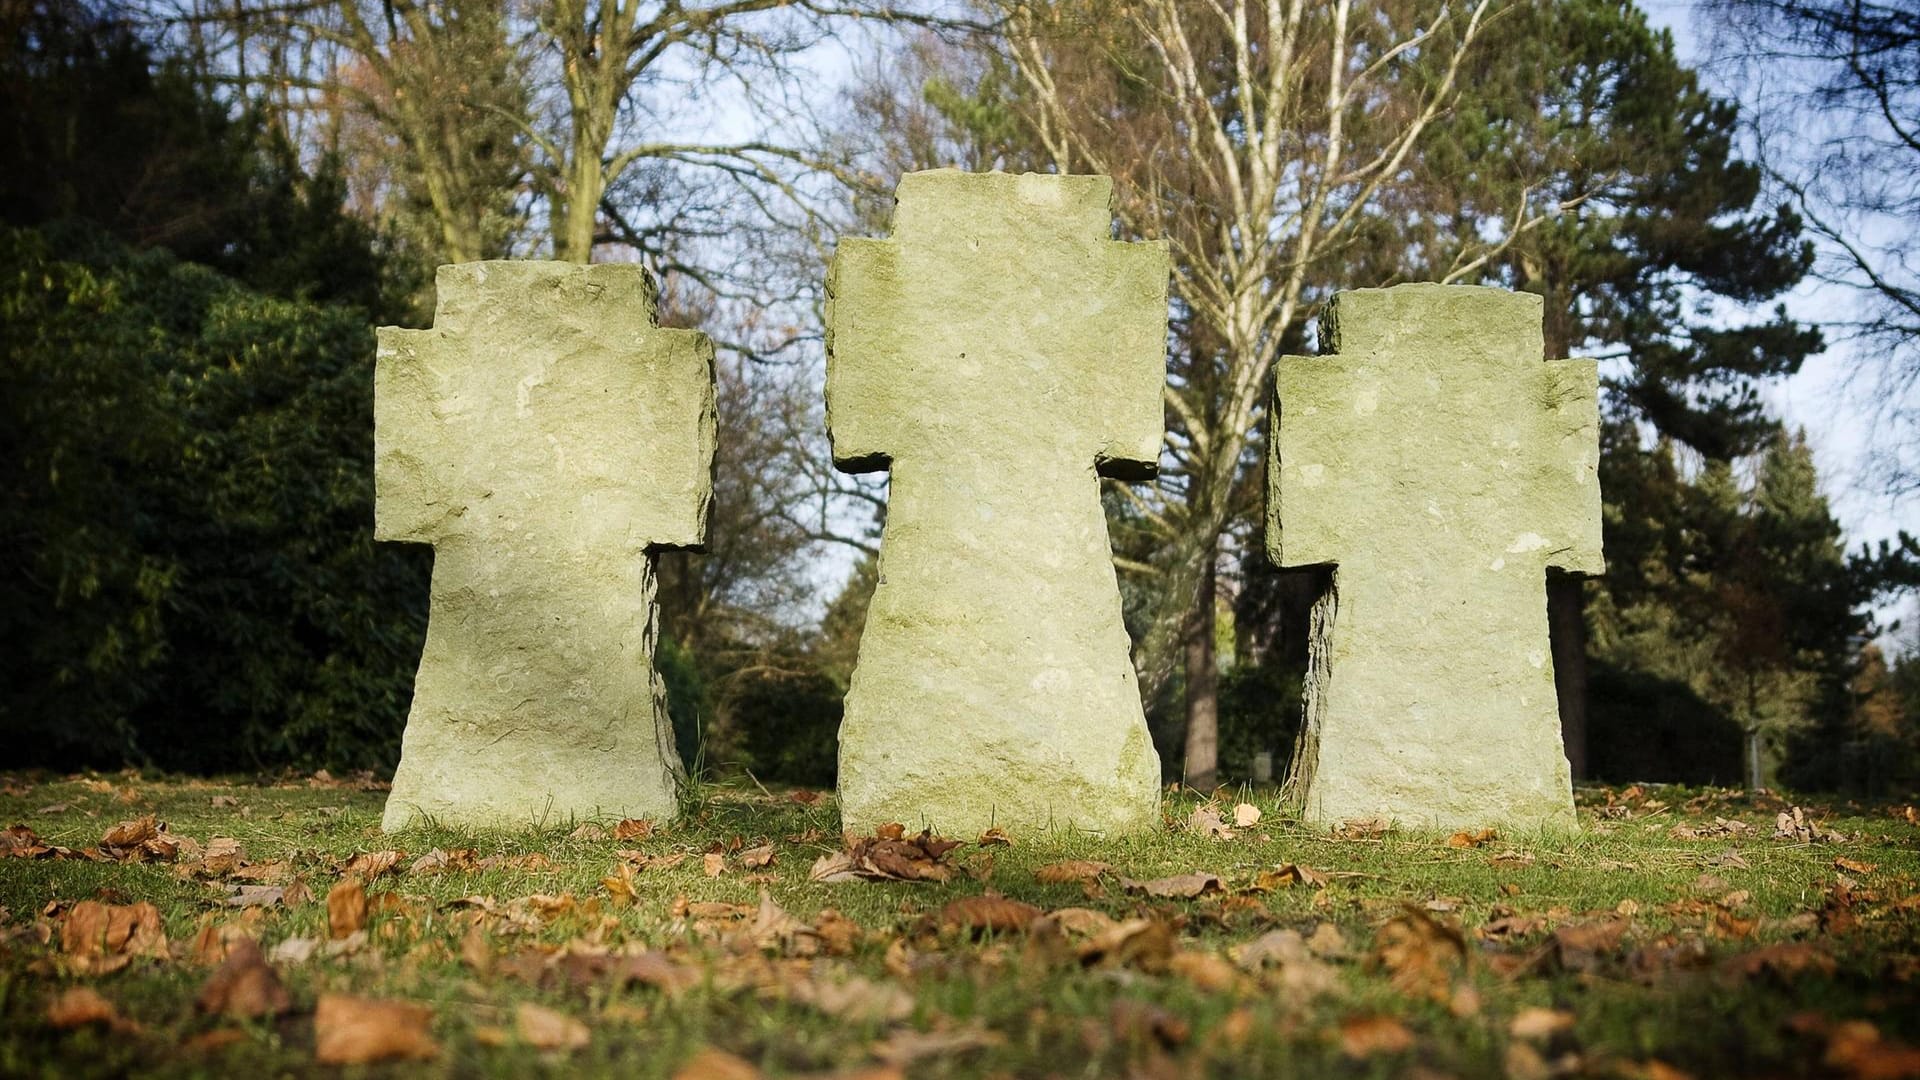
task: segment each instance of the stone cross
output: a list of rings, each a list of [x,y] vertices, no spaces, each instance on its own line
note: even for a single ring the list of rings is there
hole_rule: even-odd
[[[846,472],[892,470],[879,571],[840,730],[839,790],[844,827],[864,832],[890,820],[965,835],[993,826],[1128,831],[1157,826],[1159,765],[1142,712],[1101,503],[1100,476],[1151,477],[1160,452],[1169,264],[1165,244],[1113,242],[1107,177],[979,174],[942,170],[904,176],[889,240],[843,240],[831,268],[827,397],[834,459]]]
[[[1541,297],[1489,288],[1413,284],[1340,293],[1322,318],[1322,357],[1284,357],[1277,367],[1267,506],[1269,555],[1281,567],[1335,567],[1332,588],[1315,610],[1305,721],[1290,780],[1308,821],[1384,818],[1425,827],[1572,826],[1575,812],[1557,710],[1547,614],[1546,573],[1599,574],[1602,570],[1596,363],[1587,360],[1543,361]]]
[[[705,535],[715,440],[713,347],[701,333],[656,327],[653,282],[640,266],[513,261],[441,266],[434,329],[381,328],[376,373],[376,538],[434,545],[429,629],[384,825],[389,831],[420,820],[508,828],[590,817],[669,817],[675,813],[681,768],[653,659],[657,633],[653,548],[698,546]]]

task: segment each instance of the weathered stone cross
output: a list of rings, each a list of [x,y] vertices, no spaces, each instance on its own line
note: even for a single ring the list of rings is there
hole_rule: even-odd
[[[702,334],[655,327],[653,282],[639,266],[491,261],[440,268],[433,330],[381,329],[376,379],[376,536],[434,545],[430,623],[399,765],[382,824],[392,830],[427,815],[440,822],[505,826],[592,816],[671,816],[681,769],[652,657],[657,633],[651,548],[698,545],[704,538],[715,437],[712,345]]]
[[[1322,319],[1323,357],[1284,357],[1278,367],[1269,471],[1268,547],[1280,567],[1337,566],[1333,587],[1315,612],[1306,718],[1291,782],[1306,818],[1319,823],[1378,816],[1422,826],[1572,825],[1574,812],[1556,705],[1545,594],[1547,569],[1586,574],[1602,572],[1596,366],[1591,360],[1544,361],[1540,297],[1488,288],[1406,285],[1340,293]]]
[[[1164,245],[1112,242],[1107,177],[968,174],[943,169],[902,178],[891,240],[843,240],[831,267],[827,395],[834,458],[848,472],[891,469],[891,491],[879,571],[841,728],[839,788],[844,827],[864,831],[889,821],[934,825],[957,835],[991,826],[1067,826],[1114,832],[1156,826],[1159,765],[1143,718],[1100,499],[1099,476],[1151,476],[1161,446],[1168,258]]]

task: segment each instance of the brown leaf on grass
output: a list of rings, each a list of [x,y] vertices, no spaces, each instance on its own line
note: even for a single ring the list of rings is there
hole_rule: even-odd
[[[232,874],[244,866],[246,862],[244,848],[238,840],[230,837],[215,837],[210,840],[196,869],[199,873],[212,877],[224,877]]]
[[[601,883],[618,907],[625,907],[635,902],[638,898],[633,885],[634,869],[631,864],[623,862],[617,867],[612,875],[602,877]]]
[[[1565,925],[1555,928],[1552,934],[1552,943],[1561,968],[1571,971],[1592,971],[1616,954],[1627,931],[1633,923],[1630,918],[1614,916],[1589,922]]]
[[[288,898],[292,886],[239,884],[230,886],[231,891],[226,900],[227,906],[241,908],[271,907],[277,905],[290,905],[294,902]],[[304,900],[304,886],[302,896]]]
[[[330,937],[335,940],[343,939],[365,928],[369,913],[369,905],[363,882],[357,876],[349,876],[336,883],[329,891],[326,901]]]
[[[314,1017],[315,1057],[320,1064],[364,1064],[387,1060],[424,1060],[436,1057],[440,1049],[428,1031],[433,1015],[429,1008],[409,1002],[361,998],[337,993],[321,994]]]
[[[612,830],[613,840],[620,841],[644,840],[651,838],[656,830],[655,823],[649,819],[629,819],[618,822]]]
[[[1330,831],[1330,837],[1335,840],[1344,841],[1367,841],[1376,840],[1391,829],[1391,822],[1385,818],[1369,817],[1342,821],[1334,825]]]
[[[814,918],[813,931],[820,941],[825,952],[834,956],[843,956],[851,954],[864,933],[860,925],[835,909],[824,909]]]
[[[954,871],[945,858],[960,842],[935,837],[929,829],[910,840],[904,838],[904,829],[895,822],[883,826],[875,837],[849,837],[846,850],[821,856],[810,870],[809,879],[817,882],[872,881],[949,881]]]
[[[111,828],[103,835],[99,847],[102,857],[110,860],[135,862],[156,861],[171,861],[177,856],[180,845],[176,839],[168,834],[164,823],[157,823],[153,815],[147,815],[140,818],[123,821]]]
[[[1575,1023],[1575,1015],[1567,1011],[1528,1006],[1515,1015],[1509,1025],[1509,1032],[1514,1038],[1535,1041],[1546,1041],[1563,1032],[1571,1031]]]
[[[1837,963],[1828,951],[1816,945],[1802,942],[1789,942],[1768,945],[1729,957],[1722,965],[1722,970],[1730,975],[1741,978],[1752,978],[1762,975],[1770,975],[1784,982],[1790,982],[1807,971],[1831,977],[1837,969]]]
[[[1261,820],[1262,814],[1259,808],[1249,803],[1242,802],[1235,805],[1233,809],[1233,819],[1235,827],[1245,829],[1253,827]]]
[[[168,944],[157,908],[146,902],[123,906],[88,900],[77,903],[68,912],[61,926],[61,949],[73,971],[82,974],[104,974],[124,968],[136,957],[168,958]]]
[[[239,936],[228,942],[226,958],[205,983],[196,999],[196,1006],[201,1012],[219,1014],[240,1018],[256,1018],[279,1015],[291,1008],[292,1002],[277,973],[265,960],[258,945],[251,937]]]
[[[436,848],[412,861],[406,873],[413,874],[421,874],[454,870],[469,870],[475,868],[478,853],[475,849],[463,848],[448,850]]]
[[[1325,873],[1300,864],[1286,863],[1275,868],[1261,871],[1250,886],[1254,891],[1269,892],[1279,888],[1290,888],[1297,883],[1317,888],[1325,887],[1329,882],[1329,877]]]
[[[1194,808],[1185,825],[1187,831],[1200,835],[1218,839],[1229,840],[1233,838],[1234,832],[1223,820],[1218,808],[1211,805],[1202,805]]]
[[[405,857],[405,852],[394,850],[360,853],[340,868],[346,874],[359,876],[365,879],[370,880],[384,873],[396,871],[398,865]]]
[[[1855,1020],[1835,1025],[1829,1033],[1823,1063],[1830,1068],[1842,1070],[1856,1080],[1908,1080],[1920,1076],[1920,1049],[1895,1040],[1884,1038],[1876,1026],[1866,1021]]]
[[[569,839],[580,841],[595,842],[607,840],[609,833],[604,827],[592,822],[584,822],[571,831],[568,835]]]
[[[992,891],[983,895],[963,898],[949,902],[942,908],[938,918],[940,928],[948,930],[962,930],[977,936],[987,933],[1005,933],[1025,930],[1043,913],[1038,907],[1005,897]]]
[[[1316,956],[1312,943],[1292,929],[1272,930],[1251,942],[1229,950],[1233,959],[1242,969],[1259,976],[1264,984],[1283,990],[1292,995],[1307,996],[1333,991],[1339,979],[1335,970]]]
[[[709,852],[703,855],[703,869],[706,877],[712,878],[720,876],[725,870],[726,854],[719,852]]]
[[[736,940],[753,949],[775,952],[787,956],[812,956],[820,951],[821,941],[814,928],[791,915],[773,900],[769,892],[764,887],[760,894],[760,903],[754,917]]]
[[[1498,835],[1494,829],[1487,828],[1476,831],[1458,831],[1447,838],[1445,845],[1451,848],[1474,848],[1483,846],[1497,839]]]
[[[1403,993],[1430,998],[1443,1003],[1451,999],[1451,980],[1464,966],[1467,955],[1466,943],[1459,930],[1436,920],[1414,905],[1403,905],[1404,913],[1379,928],[1370,962],[1371,966],[1388,971],[1392,985]]]
[[[1833,864],[1835,869],[1861,875],[1871,874],[1876,870],[1877,864],[1869,863],[1845,857],[1835,857]]]
[[[709,1047],[701,1051],[688,1060],[673,1075],[673,1080],[759,1080],[764,1075],[755,1065],[736,1055]]]
[[[671,869],[678,866],[688,858],[688,853],[683,851],[660,855],[650,855],[644,852],[632,849],[620,849],[615,852],[616,856],[633,866],[638,871]]]
[[[1191,1026],[1184,1018],[1160,1005],[1142,1001],[1121,999],[1113,1002],[1109,1010],[1109,1025],[1116,1037],[1124,1041],[1136,1043],[1151,1039],[1165,1049],[1171,1050],[1186,1044],[1191,1036]]]
[[[76,987],[66,990],[49,1003],[45,1013],[48,1024],[57,1029],[68,1030],[98,1024],[106,1025],[117,1031],[136,1031],[138,1026],[122,1018],[113,1004],[92,988]]]
[[[875,1058],[895,1067],[904,1069],[924,1059],[948,1059],[969,1051],[1002,1045],[1007,1040],[999,1033],[976,1027],[969,1027],[952,1030],[917,1031],[910,1028],[894,1031],[883,1040],[870,1046],[869,1050]]]
[[[1061,884],[1094,880],[1113,869],[1110,863],[1090,860],[1068,860],[1044,865],[1034,871],[1035,879],[1046,884]]]
[[[1132,968],[1150,974],[1160,974],[1168,970],[1174,950],[1172,929],[1165,923],[1156,919],[1131,919],[1096,934],[1078,949],[1078,958],[1083,967]]]
[[[47,857],[65,849],[57,849],[44,844],[35,832],[29,827],[23,824],[14,824],[0,834],[0,857],[12,857],[35,858]]]
[[[1123,877],[1119,881],[1125,891],[1161,898],[1195,898],[1210,892],[1225,891],[1220,877],[1208,873],[1196,872],[1191,874],[1141,881]]]
[[[1847,843],[1847,837],[1822,825],[1818,821],[1811,819],[1803,808],[1795,806],[1777,813],[1773,839],[1801,843]]]
[[[538,1049],[549,1051],[573,1051],[587,1046],[591,1041],[591,1033],[586,1024],[571,1016],[536,1004],[523,1002],[515,1008],[515,1030],[521,1042]]]
[[[1385,1054],[1399,1054],[1411,1048],[1415,1041],[1413,1033],[1394,1017],[1377,1014],[1359,1014],[1342,1019],[1339,1029],[1339,1040],[1343,1054],[1351,1058],[1364,1059]]]
[[[812,806],[820,802],[821,796],[819,792],[802,789],[796,789],[788,795],[789,801],[804,806]]]
[[[748,869],[763,869],[773,865],[775,861],[775,849],[771,841],[741,851],[738,857],[742,866]]]
[[[903,1021],[912,1014],[915,1003],[913,996],[897,984],[872,980],[855,974],[839,978],[824,974],[817,974],[812,977],[791,982],[778,988],[779,995],[828,1015],[853,1022],[870,1023]]]
[[[1196,950],[1177,950],[1169,959],[1168,972],[1201,990],[1214,993],[1228,992],[1240,986],[1242,980],[1234,966],[1212,952]]]

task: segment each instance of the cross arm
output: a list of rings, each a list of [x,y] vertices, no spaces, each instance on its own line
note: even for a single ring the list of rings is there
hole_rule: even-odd
[[[1557,528],[1557,542],[1547,554],[1548,567],[1584,576],[1604,573],[1601,494],[1597,469],[1599,454],[1598,391],[1597,361],[1584,359],[1546,361],[1541,382],[1542,414],[1549,427],[1547,444],[1549,481],[1545,486],[1549,524]]]
[[[440,466],[430,448],[434,399],[431,382],[436,376],[429,361],[439,336],[437,331],[383,327],[378,330],[375,375],[375,539],[431,543],[437,539],[439,526],[451,510],[442,480],[437,474]]]
[[[900,416],[887,380],[905,349],[902,327],[911,324],[900,317],[901,289],[898,248],[892,241],[861,238],[842,239],[833,258],[828,278],[826,407],[832,454],[836,467],[851,474],[888,469],[898,440],[894,427]]]

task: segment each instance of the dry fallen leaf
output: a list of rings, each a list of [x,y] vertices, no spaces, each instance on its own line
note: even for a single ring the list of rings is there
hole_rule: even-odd
[[[1012,846],[1013,840],[1009,834],[999,827],[992,827],[982,833],[977,843],[981,846]]]
[[[1836,857],[1833,864],[1836,869],[1864,876],[1873,873],[1877,868],[1877,864],[1868,863],[1844,857]]]
[[[1557,957],[1562,968],[1573,971],[1591,971],[1616,952],[1626,932],[1631,925],[1631,919],[1615,916],[1591,922],[1566,925],[1554,929],[1552,937]]]
[[[1079,948],[1078,957],[1083,967],[1132,968],[1151,974],[1160,974],[1168,969],[1174,951],[1172,930],[1167,924],[1156,919],[1131,919],[1098,933]]]
[[[320,996],[314,1017],[315,1057],[320,1064],[363,1064],[387,1060],[424,1060],[436,1057],[440,1049],[429,1033],[432,1014],[428,1007],[401,1001],[367,999],[329,992]]]
[[[920,1032],[909,1028],[897,1030],[869,1048],[874,1057],[897,1068],[905,1068],[923,1059],[945,1060],[967,1051],[1002,1045],[1006,1039],[998,1033],[975,1027],[953,1030]]]
[[[863,1023],[903,1021],[912,1014],[915,1003],[913,996],[897,984],[872,980],[858,975],[848,975],[843,978],[817,976],[793,982],[778,988],[782,996],[844,1020]]]
[[[1060,884],[1092,880],[1112,870],[1110,863],[1088,860],[1069,860],[1045,865],[1034,870],[1036,880],[1048,884]]]
[[[179,842],[166,833],[166,824],[157,822],[151,814],[139,818],[120,822],[104,834],[99,845],[101,856],[111,860],[134,861],[172,861],[178,853]]]
[[[1383,1054],[1398,1054],[1412,1047],[1415,1040],[1412,1032],[1397,1020],[1389,1016],[1374,1014],[1364,1014],[1348,1017],[1340,1022],[1339,1039],[1343,1053],[1352,1058],[1361,1059]]]
[[[928,830],[911,839],[904,839],[904,828],[896,823],[881,826],[874,837],[849,837],[846,850],[821,856],[812,866],[809,876],[815,882],[874,881],[949,881],[954,869],[944,860],[960,842],[937,838]]]
[[[1470,848],[1483,846],[1497,839],[1497,832],[1489,827],[1476,831],[1461,831],[1453,834],[1446,840],[1446,846],[1454,848]]]
[[[1509,1032],[1514,1038],[1537,1041],[1545,1041],[1563,1032],[1570,1031],[1575,1023],[1574,1014],[1567,1011],[1528,1006],[1516,1014],[1509,1024]]]
[[[741,851],[738,857],[742,866],[748,869],[763,869],[774,864],[775,860],[775,850],[771,841],[763,844]]]
[[[1445,1002],[1451,998],[1451,980],[1465,962],[1467,954],[1465,941],[1457,929],[1434,919],[1424,911],[1412,905],[1403,905],[1404,914],[1383,925],[1377,934],[1375,948],[1371,958],[1372,965],[1388,971],[1392,984],[1401,992]]]
[[[396,871],[399,864],[405,857],[405,852],[394,850],[361,853],[352,858],[341,868],[344,873],[358,876],[370,880],[384,873]]]
[[[167,958],[168,945],[157,908],[146,902],[122,906],[88,900],[77,903],[68,912],[61,926],[61,948],[73,970],[82,974],[105,974],[127,966],[134,957]]]
[[[1262,814],[1259,808],[1249,803],[1242,803],[1234,805],[1233,812],[1234,825],[1238,828],[1244,829],[1253,827],[1261,820]]]
[[[48,1004],[46,1011],[47,1022],[56,1029],[66,1030],[97,1024],[103,1024],[120,1031],[133,1026],[121,1017],[114,1005],[92,988],[77,987],[66,990]]]
[[[365,928],[368,918],[369,906],[363,883],[358,877],[349,876],[334,885],[329,891],[326,902],[330,937],[337,940],[346,938]]]
[[[1214,953],[1196,950],[1178,950],[1168,960],[1168,972],[1201,990],[1213,993],[1222,993],[1232,990],[1241,984],[1241,979],[1234,966]]]
[[[954,900],[943,906],[938,919],[941,928],[963,930],[976,935],[992,932],[1002,933],[1026,930],[1031,923],[1042,914],[1041,909],[1029,904],[1006,898],[995,891],[982,895]]]
[[[712,878],[720,876],[724,872],[726,856],[719,852],[708,852],[703,857],[703,867],[705,876]]]
[[[740,1057],[714,1048],[708,1048],[694,1055],[673,1074],[673,1080],[759,1080],[763,1075],[757,1067]]]
[[[1186,824],[1187,830],[1196,834],[1229,841],[1235,834],[1224,822],[1217,808],[1210,805],[1202,805],[1196,807],[1191,813]]]
[[[615,825],[612,835],[616,841],[643,840],[650,838],[655,832],[654,822],[649,819],[624,819]]]
[[[1160,898],[1194,898],[1210,892],[1222,891],[1224,887],[1219,876],[1195,871],[1195,873],[1144,881],[1122,878],[1121,885],[1127,892],[1137,892]]]
[[[563,1013],[532,1003],[523,1002],[517,1006],[515,1014],[515,1029],[520,1041],[536,1048],[551,1051],[571,1051],[587,1046],[591,1040],[591,1031],[584,1022]]]
[[[207,980],[196,999],[196,1006],[200,1011],[246,1019],[278,1015],[291,1008],[292,1001],[274,969],[265,960],[258,945],[251,937],[240,936],[228,941],[226,958]]]

